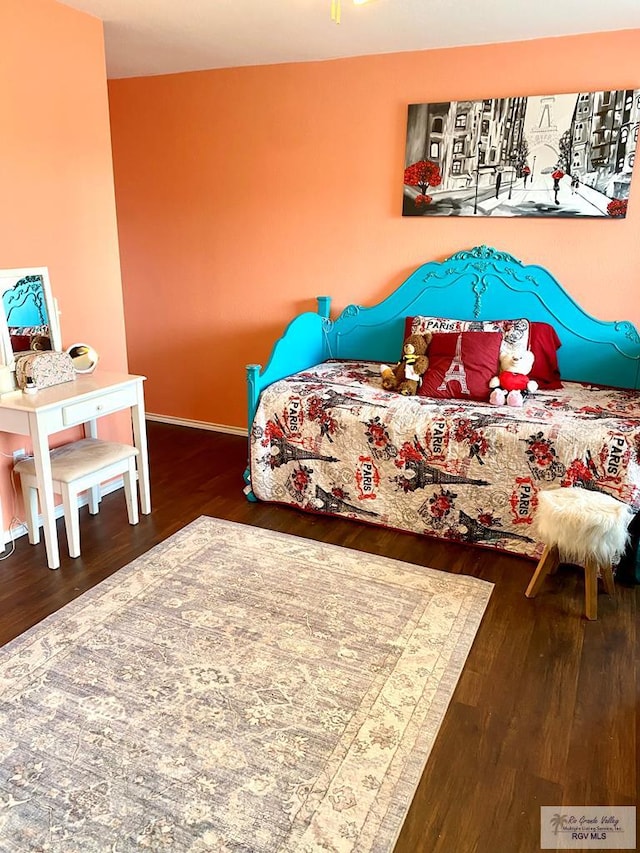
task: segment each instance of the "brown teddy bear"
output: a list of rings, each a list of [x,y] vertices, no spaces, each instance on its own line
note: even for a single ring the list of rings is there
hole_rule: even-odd
[[[398,364],[392,367],[384,364],[380,367],[383,388],[390,391],[394,390],[403,395],[415,395],[417,391],[422,376],[428,368],[429,360],[426,354],[431,338],[431,333],[410,335],[404,342],[402,359]]]

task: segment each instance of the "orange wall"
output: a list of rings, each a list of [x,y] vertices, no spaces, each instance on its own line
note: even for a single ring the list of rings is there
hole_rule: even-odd
[[[54,294],[58,300],[64,346],[82,339],[94,345],[101,355],[100,370],[127,371],[124,317],[118,249],[102,22],[50,0],[0,0],[0,21],[3,43],[0,55],[0,184],[2,200],[0,207],[0,268],[48,266]],[[6,529],[14,507],[9,475],[12,460],[1,456],[0,488]],[[112,418],[99,429],[103,437],[125,440],[132,434],[125,417]],[[7,454],[19,447],[31,448],[27,438],[0,434],[0,452]],[[70,436],[59,435],[54,444]]]
[[[110,81],[109,88],[128,349],[132,371],[147,374],[147,410],[163,415],[237,426],[245,425],[244,364],[265,363],[274,340],[297,311],[315,308],[315,294],[333,294],[335,311],[354,301],[368,305],[383,298],[419,264],[483,242],[548,268],[587,311],[605,319],[630,319],[640,325],[640,298],[638,294],[640,187],[633,189],[625,221],[450,218],[404,219],[400,216],[407,103],[640,87],[640,29],[624,32],[313,63],[242,68]]]

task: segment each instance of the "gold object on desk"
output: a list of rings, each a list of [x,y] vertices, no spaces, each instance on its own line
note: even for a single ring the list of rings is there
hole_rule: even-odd
[[[77,343],[68,347],[66,351],[72,359],[74,369],[76,373],[89,373],[96,369],[99,358],[98,354],[94,348],[85,343]]]

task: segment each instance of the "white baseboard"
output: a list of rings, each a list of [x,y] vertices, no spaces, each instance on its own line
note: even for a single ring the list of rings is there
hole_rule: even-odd
[[[11,531],[4,529],[2,532],[3,538],[3,542],[5,549],[7,544],[28,533],[27,529],[26,522],[22,522],[11,526]],[[119,489],[124,488],[124,482],[122,476],[101,486],[101,498]],[[63,516],[63,508],[62,504],[55,505],[55,519],[59,518]],[[82,507],[88,504],[88,495],[85,493],[79,496],[79,506]],[[38,519],[39,525],[42,526],[42,515],[38,515]],[[3,555],[0,550],[0,557]]]
[[[145,416],[147,420],[158,422],[187,427],[201,429],[246,437],[248,433],[247,429],[232,426],[194,420],[173,417],[146,412]]]

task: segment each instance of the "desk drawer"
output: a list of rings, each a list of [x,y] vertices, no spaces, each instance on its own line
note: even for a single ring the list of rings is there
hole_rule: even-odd
[[[137,404],[137,395],[135,387],[131,386],[94,396],[87,400],[67,405],[62,407],[62,419],[65,426],[73,426]]]

